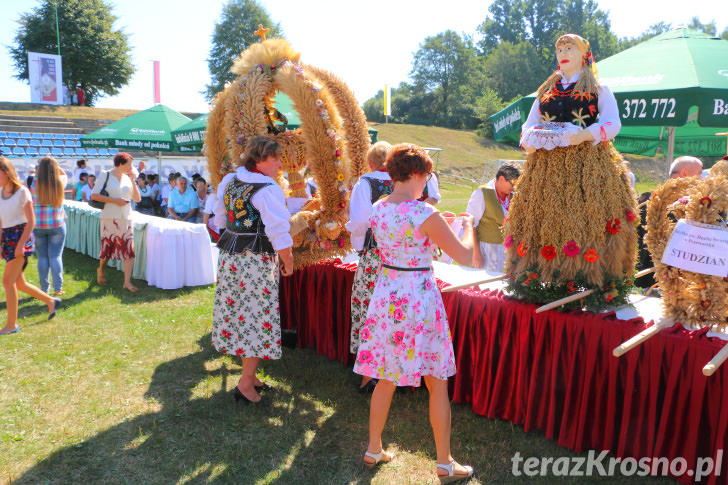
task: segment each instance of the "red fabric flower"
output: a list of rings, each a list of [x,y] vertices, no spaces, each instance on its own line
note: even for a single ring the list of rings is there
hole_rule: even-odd
[[[632,211],[628,210],[626,210],[625,216],[628,221],[631,222],[635,221],[636,217],[634,213]]]
[[[616,234],[619,232],[621,223],[619,219],[618,218],[614,218],[612,219],[611,219],[607,222],[606,227],[607,231],[611,234]]]
[[[580,251],[580,248],[575,241],[570,241],[564,246],[563,250],[566,256],[570,257],[574,257],[578,255]]]
[[[706,309],[710,307],[711,303],[711,301],[709,300],[705,300],[701,301],[701,306]]]
[[[592,263],[597,261],[599,258],[599,256],[595,249],[591,248],[585,252],[584,259],[588,262]]]
[[[513,243],[513,239],[511,235],[510,235],[506,237],[504,241],[504,247],[507,249],[511,247]]]
[[[228,221],[232,223],[233,222],[235,221],[234,212],[231,210],[229,210],[227,216]]]
[[[712,203],[712,202],[711,198],[706,196],[700,199],[700,204],[706,207],[707,209]]]
[[[523,257],[524,256],[527,254],[527,249],[523,243],[522,242],[518,244],[517,251],[518,254]]]
[[[549,245],[542,248],[541,253],[542,257],[548,261],[553,260],[556,256],[556,251],[554,247]]]

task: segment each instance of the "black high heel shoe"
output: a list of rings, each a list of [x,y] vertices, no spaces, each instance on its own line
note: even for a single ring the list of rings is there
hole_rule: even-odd
[[[252,404],[259,407],[271,407],[272,404],[270,400],[262,396],[258,402],[252,401],[242,394],[236,385],[233,391],[233,395],[236,403],[242,400],[246,404]]]
[[[49,313],[47,320],[51,320],[55,317],[58,310],[61,306],[62,304],[62,300],[58,298],[56,298],[55,300],[54,298],[54,303],[53,312]]]

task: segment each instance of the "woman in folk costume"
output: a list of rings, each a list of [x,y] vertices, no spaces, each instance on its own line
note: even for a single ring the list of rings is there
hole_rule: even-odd
[[[610,303],[622,303],[628,293],[635,262],[635,197],[618,154],[609,141],[617,135],[621,126],[616,100],[609,88],[599,83],[589,43],[576,34],[566,34],[556,41],[556,52],[559,68],[542,85],[522,131],[522,145],[529,153],[511,204],[504,243],[507,248],[506,272],[513,275],[509,287],[519,296],[535,303],[556,299],[587,288],[596,290],[586,300],[586,305],[598,307]]]
[[[266,387],[255,375],[260,360],[280,359],[281,355],[281,335],[278,296],[278,281],[279,261],[284,277],[293,273],[292,239],[290,235],[289,215],[282,188],[274,181],[281,167],[280,145],[271,138],[260,136],[250,139],[242,165],[236,171],[225,176],[218,186],[218,203],[214,210],[216,226],[226,229],[217,243],[220,253],[218,271],[218,283],[214,300],[212,342],[215,348],[224,353],[241,357],[243,361],[242,377],[234,391],[235,400],[270,407],[270,401],[261,397],[256,389]]]
[[[390,195],[394,184],[386,170],[385,160],[391,148],[389,143],[380,140],[371,147],[366,158],[372,172],[362,175],[352,190],[350,201],[350,219],[345,228],[351,233],[352,247],[361,255],[354,278],[351,302],[351,322],[350,351],[355,354],[359,347],[359,334],[365,320],[369,304],[381,267],[381,261],[372,232],[370,220],[373,204],[383,196]],[[373,391],[376,381],[365,375],[357,391],[364,393]]]

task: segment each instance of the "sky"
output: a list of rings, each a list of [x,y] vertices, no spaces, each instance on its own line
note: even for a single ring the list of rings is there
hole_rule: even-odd
[[[300,61],[332,72],[345,81],[361,103],[374,96],[386,83],[393,87],[408,79],[414,53],[426,38],[448,30],[474,35],[478,26],[488,15],[489,0],[450,0],[445,2],[429,0],[370,0],[366,2],[349,0],[261,0],[273,21],[280,24],[288,41],[302,54]],[[161,103],[180,112],[205,113],[209,107],[201,93],[210,79],[206,59],[210,50],[214,23],[219,20],[225,0],[122,0],[116,3],[105,0],[118,20],[114,28],[122,28],[130,37],[132,60],[137,69],[129,84],[117,96],[101,98],[95,106],[105,108],[142,110],[153,106],[153,60],[160,60]],[[688,2],[644,0],[596,0],[600,8],[609,13],[613,32],[619,37],[636,37],[654,23],[665,21],[676,27],[685,25],[696,15],[704,24],[716,19],[719,34],[727,27],[716,11],[720,0],[692,0]],[[2,0],[3,5],[0,20],[0,95],[0,101],[30,102],[30,89],[27,84],[15,79],[8,50],[17,32],[20,15],[40,5],[38,0]]]

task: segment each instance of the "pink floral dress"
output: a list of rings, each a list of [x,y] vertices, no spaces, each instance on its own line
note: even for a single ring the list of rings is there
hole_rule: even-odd
[[[372,217],[372,229],[377,240],[383,267],[371,299],[366,319],[360,333],[360,345],[354,369],[356,373],[375,378],[389,380],[400,386],[419,386],[421,376],[428,375],[444,380],[456,373],[453,348],[444,306],[431,269],[433,249],[433,243],[419,232],[420,225],[437,210],[429,204],[415,200],[399,203],[378,202],[374,207]],[[425,268],[413,271],[388,268]]]

